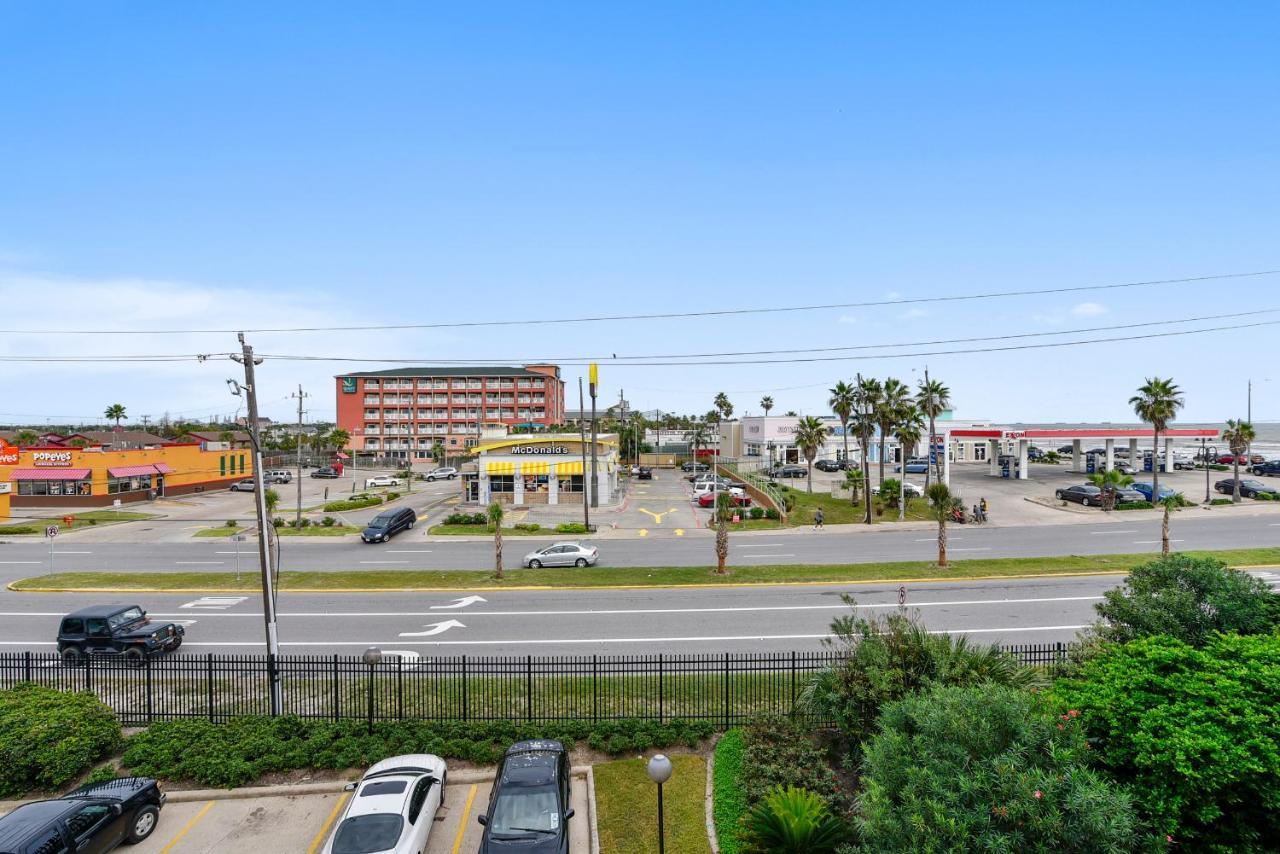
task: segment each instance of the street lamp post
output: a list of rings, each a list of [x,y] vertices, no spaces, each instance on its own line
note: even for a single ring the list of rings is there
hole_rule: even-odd
[[[1202,461],[1205,468],[1206,484],[1205,503],[1207,504],[1211,501],[1210,478],[1210,464],[1211,460],[1215,459],[1217,454],[1216,447],[1207,445],[1207,439],[1202,439]]]
[[[373,732],[374,708],[374,669],[380,663],[383,654],[379,648],[371,646],[364,651],[362,658],[364,662],[368,667],[368,708],[367,727],[369,734]]]
[[[657,806],[658,828],[659,854],[665,854],[664,816],[663,811],[663,784],[670,779],[673,770],[671,761],[664,754],[657,754],[650,759],[647,765],[647,773],[650,779],[657,784]]]

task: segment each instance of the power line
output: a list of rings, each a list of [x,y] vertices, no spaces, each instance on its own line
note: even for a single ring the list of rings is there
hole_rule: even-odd
[[[764,314],[986,300],[1009,297],[1032,296],[1139,288],[1160,285],[1184,284],[1265,276],[1279,274],[1280,269],[1095,285],[973,293],[960,295],[890,299],[870,301],[808,305],[622,315],[604,315],[569,318],[469,321],[434,323],[262,328],[254,329],[142,329],[126,330],[80,329],[0,329],[0,334],[81,335],[149,335],[263,333],[286,333],[399,330],[543,325],[667,319]]]

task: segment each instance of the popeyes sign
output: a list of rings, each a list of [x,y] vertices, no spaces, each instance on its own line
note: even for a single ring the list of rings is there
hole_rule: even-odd
[[[17,465],[19,461],[19,448],[1,439],[0,440],[0,465]]]
[[[39,467],[63,467],[70,466],[72,461],[72,453],[69,451],[32,451],[31,456],[33,465]]]

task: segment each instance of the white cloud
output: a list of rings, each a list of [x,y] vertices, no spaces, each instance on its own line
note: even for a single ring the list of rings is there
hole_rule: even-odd
[[[898,315],[898,319],[905,320],[917,319],[926,316],[928,313],[924,308],[914,307]]]
[[[855,324],[857,321],[856,317],[849,315],[842,315],[838,318],[838,322],[842,324]]]
[[[1108,313],[1109,309],[1105,306],[1101,304],[1093,302],[1087,302],[1074,305],[1069,312],[1076,317],[1096,317]]]
[[[902,296],[900,292],[894,291],[889,291],[885,293],[884,299],[892,301],[902,300]]]

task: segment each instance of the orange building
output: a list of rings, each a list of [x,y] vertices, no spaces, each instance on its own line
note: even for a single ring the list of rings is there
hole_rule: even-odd
[[[128,503],[223,488],[240,479],[253,476],[253,458],[250,450],[228,448],[219,443],[169,443],[149,449],[107,450],[97,447],[39,446],[19,449],[0,439],[0,493],[6,490],[12,507],[92,507],[111,506],[117,501]]]

